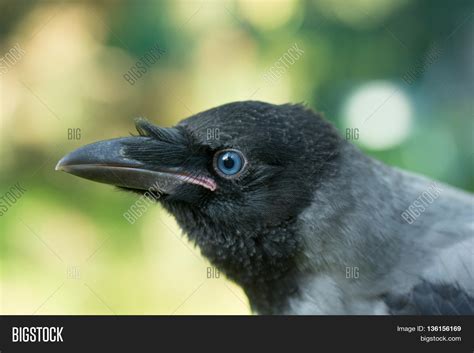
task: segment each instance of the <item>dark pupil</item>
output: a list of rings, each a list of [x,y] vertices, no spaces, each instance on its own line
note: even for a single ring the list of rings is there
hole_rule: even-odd
[[[232,157],[228,156],[225,156],[223,159],[223,164],[226,169],[232,169],[235,163]]]

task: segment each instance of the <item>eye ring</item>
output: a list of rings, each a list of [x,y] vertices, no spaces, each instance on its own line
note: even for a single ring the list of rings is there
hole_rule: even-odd
[[[224,149],[216,152],[213,159],[213,167],[216,173],[220,176],[226,179],[234,179],[240,176],[246,167],[247,165],[247,160],[243,154],[239,150],[233,149]]]

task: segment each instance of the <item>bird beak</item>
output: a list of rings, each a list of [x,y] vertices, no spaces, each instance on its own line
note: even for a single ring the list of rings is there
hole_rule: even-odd
[[[145,164],[126,155],[127,146],[133,145],[138,146],[149,143],[149,137],[134,136],[101,141],[80,147],[62,158],[57,164],[55,169],[62,171],[90,180],[136,190],[152,190],[170,194],[180,185],[187,183],[199,185],[212,191],[216,190],[216,183],[212,178],[192,175],[177,167],[149,168]]]

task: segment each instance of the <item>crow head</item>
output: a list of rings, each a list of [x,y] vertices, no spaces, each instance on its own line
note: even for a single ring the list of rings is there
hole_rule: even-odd
[[[242,285],[249,296],[254,309],[268,313],[267,304],[274,307],[280,292],[296,290],[286,278],[295,268],[302,244],[297,228],[297,215],[311,203],[320,182],[335,172],[334,162],[341,140],[333,127],[319,116],[301,105],[274,105],[261,102],[247,101],[227,104],[195,115],[170,128],[158,127],[142,119],[137,120],[136,125],[139,135],[98,142],[80,148],[61,159],[56,168],[87,179],[115,185],[134,192],[151,194],[173,215],[188,237],[198,245],[205,256],[229,277]]]

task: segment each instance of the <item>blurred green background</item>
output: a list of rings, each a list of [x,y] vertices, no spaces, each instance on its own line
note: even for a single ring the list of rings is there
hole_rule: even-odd
[[[471,1],[372,0],[266,1],[109,1],[0,1],[0,109],[0,197],[18,182],[27,191],[0,216],[1,301],[0,314],[250,314],[246,297],[239,287],[220,277],[181,234],[173,219],[158,206],[151,207],[132,225],[122,216],[137,200],[137,196],[54,171],[54,166],[61,156],[87,142],[127,135],[134,130],[132,118],[142,116],[167,127],[190,115],[227,102],[252,99],[275,103],[304,102],[333,121],[345,137],[348,128],[358,132],[355,142],[369,154],[392,165],[417,172],[473,192],[473,46],[474,32]],[[153,53],[157,45],[161,53],[134,84],[123,77],[145,56]],[[295,45],[303,51],[288,63],[289,49]]]

